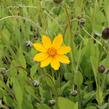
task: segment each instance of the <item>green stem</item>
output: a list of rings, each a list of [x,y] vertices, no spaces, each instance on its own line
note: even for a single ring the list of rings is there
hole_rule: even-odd
[[[54,71],[52,71],[52,76],[47,73],[45,73],[46,71],[47,70],[43,69],[43,77],[45,77],[45,76],[49,78],[51,81],[54,87],[51,87],[53,91],[54,96],[55,94],[55,99],[57,99],[58,95],[58,93],[55,80],[54,75]]]
[[[67,22],[69,30],[70,35],[69,36],[69,43],[71,46],[72,38],[72,30],[71,25],[71,21],[68,10],[67,5],[65,3],[64,7],[67,18]]]

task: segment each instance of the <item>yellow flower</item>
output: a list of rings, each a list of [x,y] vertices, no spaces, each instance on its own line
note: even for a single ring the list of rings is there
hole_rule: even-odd
[[[58,70],[60,66],[60,63],[69,64],[70,62],[69,58],[65,55],[72,50],[71,49],[69,46],[67,46],[63,45],[62,47],[63,40],[63,36],[60,34],[54,38],[53,42],[51,42],[50,38],[47,36],[42,36],[42,44],[39,43],[35,43],[34,42],[33,47],[38,51],[40,52],[34,56],[33,60],[41,63],[40,66],[40,67],[44,68],[43,67],[49,66],[47,65],[51,64],[51,66],[54,70]]]

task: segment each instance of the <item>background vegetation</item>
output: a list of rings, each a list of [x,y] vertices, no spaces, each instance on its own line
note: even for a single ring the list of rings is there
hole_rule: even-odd
[[[1,109],[68,109],[109,109],[109,88],[109,75],[108,71],[109,65],[109,47],[108,40],[109,35],[107,33],[107,38],[103,39],[102,30],[109,26],[109,0],[47,0],[0,0],[0,105]],[[72,50],[69,56],[71,61],[70,65],[62,65],[59,71],[54,71],[49,67],[42,69],[40,68],[38,63],[35,63],[32,59],[36,51],[31,47],[32,43],[40,41],[42,33],[48,35],[52,38],[61,32],[64,37],[64,43],[71,46]]]

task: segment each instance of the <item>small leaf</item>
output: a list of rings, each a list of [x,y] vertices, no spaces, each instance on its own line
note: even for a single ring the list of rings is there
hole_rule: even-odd
[[[64,76],[66,80],[71,80],[73,77],[72,73],[64,73]]]
[[[99,105],[102,105],[104,99],[103,92],[100,86],[96,91],[96,99]]]
[[[22,89],[20,85],[18,80],[16,79],[14,79],[13,86],[13,88],[17,102],[18,106],[19,109],[22,109],[23,95]]]
[[[59,109],[78,109],[78,103],[77,102],[75,103],[65,98],[61,97],[59,97],[58,100],[58,105]]]
[[[16,62],[17,60],[17,65],[22,67],[25,68],[26,68],[26,62],[25,58],[23,54],[23,52],[21,48],[18,49],[17,57]]]
[[[83,82],[83,77],[81,73],[82,72],[76,72],[75,74],[74,81],[76,85],[81,86]]]
[[[50,109],[46,104],[42,104],[38,106],[38,109]]]
[[[31,68],[30,70],[31,74],[30,73],[31,77],[33,77],[37,75],[36,72],[38,68],[38,64],[34,64]]]
[[[88,106],[84,109],[98,109],[94,106]]]

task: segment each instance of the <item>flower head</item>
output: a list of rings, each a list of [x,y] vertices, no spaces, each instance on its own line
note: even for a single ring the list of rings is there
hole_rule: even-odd
[[[98,72],[103,73],[104,73],[106,69],[104,65],[100,65],[98,68]]]
[[[48,66],[50,63],[51,65],[51,66],[54,70],[58,70],[60,66],[60,63],[69,64],[70,62],[69,58],[65,55],[71,51],[71,48],[68,46],[62,45],[63,41],[63,36],[60,34],[54,38],[53,43],[48,36],[42,36],[42,44],[38,43],[34,43],[33,46],[39,53],[34,56],[33,60],[39,62],[40,62],[40,67],[43,67],[41,68]]]
[[[109,39],[109,28],[108,27],[104,29],[102,33],[102,38],[106,40],[107,39]]]

